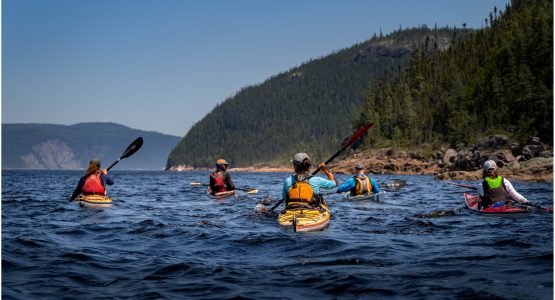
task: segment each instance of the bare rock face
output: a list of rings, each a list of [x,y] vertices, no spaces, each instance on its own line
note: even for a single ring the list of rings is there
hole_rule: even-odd
[[[31,152],[21,156],[21,159],[24,161],[27,168],[36,169],[77,169],[81,168],[78,161],[73,157],[75,156],[71,148],[64,142],[58,139],[51,139],[44,142],[34,145]]]

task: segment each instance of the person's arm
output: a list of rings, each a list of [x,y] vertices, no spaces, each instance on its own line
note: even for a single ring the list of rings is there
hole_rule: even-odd
[[[348,192],[352,190],[356,185],[355,179],[351,178],[346,181],[346,182],[342,184],[337,187],[337,192],[341,193],[344,192]]]
[[[84,175],[83,177],[81,177],[76,188],[75,189],[69,201],[71,201],[75,200],[75,198],[81,194],[83,186],[84,186],[85,179]]]
[[[231,177],[226,171],[225,176],[226,174],[225,180],[226,184],[226,188],[228,191],[235,190],[235,187],[231,179]]]
[[[515,200],[521,203],[529,203],[529,201],[523,196],[517,192],[509,181],[505,178],[503,178],[505,187],[510,196]]]
[[[282,191],[282,199],[286,199],[287,193],[288,195],[288,190],[290,186],[293,183],[289,183],[291,178],[292,177],[289,177],[285,180],[284,181]]]
[[[103,169],[101,179],[103,184],[106,185],[113,185],[114,183],[113,179],[111,178],[109,174],[108,174],[106,169]]]
[[[334,186],[332,188],[338,185],[338,181],[335,179],[333,173],[327,169],[324,163],[320,163],[319,167],[322,172],[325,173],[328,178],[328,180],[334,181]]]
[[[379,187],[373,178],[370,178],[371,186],[372,184],[372,189],[374,193],[380,193],[380,189]]]

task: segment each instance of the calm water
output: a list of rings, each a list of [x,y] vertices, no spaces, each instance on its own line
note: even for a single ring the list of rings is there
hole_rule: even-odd
[[[553,214],[535,211],[525,217],[483,216],[464,209],[462,192],[466,189],[435,181],[431,176],[375,176],[377,183],[384,184],[395,179],[407,180],[408,185],[398,191],[388,193],[385,203],[343,201],[337,194],[326,197],[333,213],[329,229],[315,233],[296,233],[280,227],[274,217],[255,211],[256,204],[279,200],[284,173],[231,173],[236,185],[261,189],[257,195],[241,195],[238,199],[216,200],[206,197],[204,188],[189,186],[191,181],[207,181],[207,172],[128,172],[115,170],[111,173],[117,184],[108,189],[115,205],[107,209],[82,208],[67,200],[82,173],[74,171],[2,171],[2,299],[165,299],[188,298],[211,299],[247,298],[255,299],[358,298],[444,299],[458,298],[553,299]],[[553,184],[513,182],[518,191],[537,204],[552,207]],[[339,175],[340,183],[349,177]]]

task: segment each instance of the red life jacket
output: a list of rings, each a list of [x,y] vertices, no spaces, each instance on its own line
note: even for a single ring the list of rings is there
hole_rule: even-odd
[[[82,193],[87,194],[97,194],[104,195],[106,194],[106,190],[102,183],[102,182],[100,178],[101,173],[97,173],[91,175],[86,178],[82,191]]]
[[[211,174],[210,177],[214,179],[214,187],[212,188],[212,192],[213,194],[221,192],[227,192],[226,185],[224,178],[224,172],[219,172],[219,171]]]

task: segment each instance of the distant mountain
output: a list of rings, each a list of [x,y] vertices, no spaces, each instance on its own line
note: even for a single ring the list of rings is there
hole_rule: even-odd
[[[169,153],[179,141],[180,137],[149,131],[138,130],[113,123],[80,123],[75,125],[35,124],[2,124],[2,169],[86,169],[91,158],[97,158],[101,160],[103,167],[107,167],[120,157],[122,153],[133,140],[140,136],[145,140],[141,149],[132,156],[123,160],[114,168],[122,170],[134,170],[138,169],[151,170],[160,170],[164,168]]]
[[[449,48],[454,38],[463,38],[467,31],[447,28],[431,29],[424,26],[419,28],[400,30],[386,36],[376,36],[367,41],[318,59],[311,60],[286,72],[274,76],[259,85],[243,88],[235,95],[216,107],[200,121],[195,124],[169,156],[167,165],[168,169],[184,166],[201,167],[211,166],[217,158],[223,157],[237,167],[253,165],[278,165],[289,160],[291,155],[300,151],[309,153],[314,161],[323,160],[336,150],[346,135],[352,134],[352,125],[360,113],[363,93],[368,87],[378,85],[377,79],[385,72],[393,74],[406,67],[414,50],[427,43],[440,50]]]

